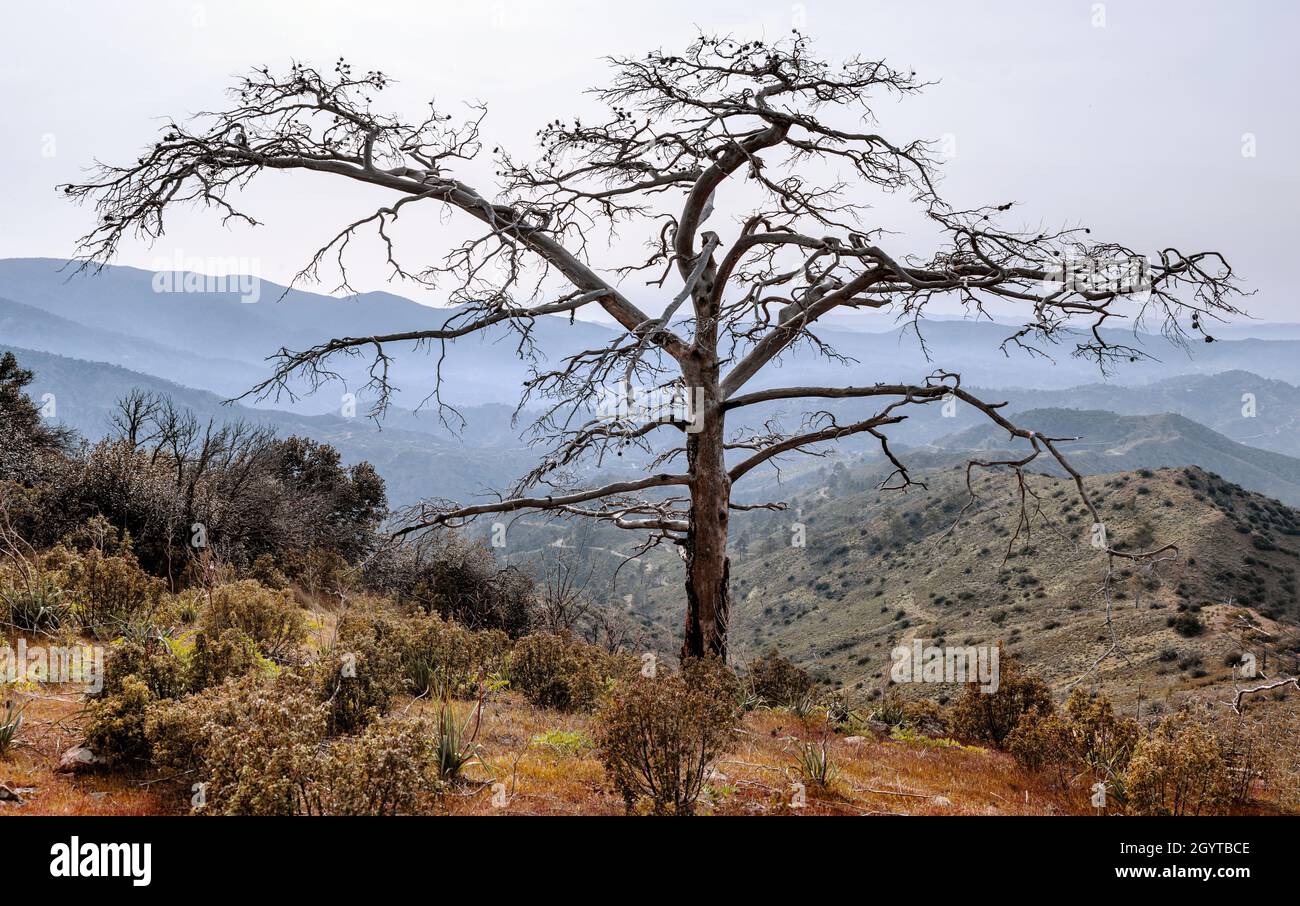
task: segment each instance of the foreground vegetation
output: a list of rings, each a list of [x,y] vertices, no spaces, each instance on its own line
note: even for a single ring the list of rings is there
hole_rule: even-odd
[[[1300,764],[1293,744],[1296,689],[1281,684],[1237,710],[1189,694],[1161,713],[1124,714],[1102,694],[1080,685],[1066,698],[1005,649],[997,693],[967,688],[942,705],[885,683],[870,690],[830,686],[772,650],[737,671],[711,658],[673,668],[614,631],[582,635],[568,587],[498,568],[487,551],[451,535],[400,548],[384,544],[378,531],[384,508],[382,482],[366,467],[343,468],[331,448],[231,427],[199,426],[158,399],[124,400],[119,438],[91,447],[47,428],[21,390],[30,376],[6,359],[0,366],[0,509],[0,616],[11,648],[98,645],[107,651],[106,670],[88,690],[68,677],[28,676],[6,686],[0,708],[0,812],[299,815],[517,813],[785,814],[1056,813],[1206,814],[1300,810]]]

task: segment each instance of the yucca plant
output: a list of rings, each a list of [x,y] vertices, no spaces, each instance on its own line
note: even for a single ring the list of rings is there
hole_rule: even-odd
[[[830,758],[826,740],[819,743],[800,743],[797,759],[797,766],[805,783],[809,787],[824,790],[830,787],[838,775],[838,770]]]
[[[186,596],[180,600],[176,609],[176,615],[182,624],[187,625],[193,624],[198,621],[200,614],[200,607],[198,599],[193,596]]]
[[[58,629],[68,609],[62,600],[63,592],[52,580],[40,575],[27,575],[19,584],[9,583],[0,587],[0,609],[8,623],[17,629],[28,632],[51,632]]]
[[[893,695],[887,695],[877,707],[872,711],[870,718],[884,723],[892,727],[901,725],[906,722],[906,712],[902,700]]]
[[[4,713],[0,717],[0,756],[5,755],[12,747],[20,733],[23,721],[23,713],[26,707],[25,703],[19,707],[12,699],[5,703]]]
[[[459,779],[465,767],[477,760],[482,765],[481,748],[476,741],[480,729],[483,706],[483,695],[477,701],[468,716],[462,721],[457,715],[453,702],[450,685],[443,685],[436,724],[435,766],[439,779],[443,781],[453,781]]]
[[[440,680],[435,662],[430,658],[414,657],[407,660],[405,667],[407,676],[408,687],[413,694],[419,697],[436,695],[440,684]]]
[[[819,702],[816,693],[809,692],[799,695],[792,699],[788,707],[791,714],[802,721],[810,719],[819,709]]]

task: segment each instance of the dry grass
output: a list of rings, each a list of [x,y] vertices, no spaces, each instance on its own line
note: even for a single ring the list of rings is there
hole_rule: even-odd
[[[97,773],[77,776],[55,773],[61,754],[81,739],[81,703],[75,695],[29,697],[22,731],[15,749],[0,759],[0,783],[18,792],[24,801],[20,804],[0,801],[0,815],[28,814],[37,815],[134,815],[171,814],[180,811],[178,798],[163,793],[146,778],[127,773]]]
[[[783,711],[758,711],[745,715],[731,750],[718,763],[701,814],[746,815],[1043,815],[1091,813],[1086,789],[1063,793],[1050,787],[1043,777],[1023,771],[1007,754],[921,737],[907,739],[858,737],[851,742],[830,732],[822,719],[804,720]],[[467,768],[466,779],[441,796],[439,813],[457,815],[623,815],[623,800],[605,787],[603,770],[589,743],[594,734],[591,717],[536,709],[511,693],[489,701],[478,740],[482,748],[482,763]],[[189,793],[185,786],[145,772],[101,772],[75,776],[54,773],[60,753],[80,738],[80,705],[70,696],[32,699],[19,747],[0,760],[0,783],[23,792],[24,804],[0,803],[0,814],[133,815],[185,813]],[[796,800],[799,744],[825,741],[836,771],[828,789],[805,786],[802,805]],[[1272,786],[1241,811],[1253,814],[1283,812],[1292,801]],[[420,700],[402,703],[397,710],[415,714],[435,707]],[[538,737],[567,742],[555,746]],[[1283,703],[1270,702],[1272,712]]]
[[[1083,794],[1075,802],[1053,793],[1037,778],[1024,774],[1006,754],[921,741],[863,738],[854,744],[833,736],[821,721],[804,722],[784,712],[762,711],[749,714],[737,731],[735,747],[718,763],[708,790],[712,802],[701,813],[736,815],[993,814],[1068,814],[1088,811]],[[480,737],[486,766],[476,766],[467,773],[473,781],[443,797],[450,814],[624,814],[623,801],[605,788],[602,766],[588,746],[572,754],[534,740],[556,730],[593,737],[590,717],[534,709],[511,695],[489,705]],[[795,805],[798,743],[826,739],[838,775],[827,790],[805,789],[803,807]],[[493,784],[504,786],[505,806],[500,806],[500,786],[494,803]]]

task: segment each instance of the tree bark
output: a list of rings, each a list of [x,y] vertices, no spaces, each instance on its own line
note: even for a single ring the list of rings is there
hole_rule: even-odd
[[[701,430],[687,437],[688,470],[692,475],[690,512],[686,545],[686,610],[682,659],[713,654],[726,660],[730,602],[729,593],[729,560],[727,553],[729,507],[731,484],[725,463],[724,422],[716,366],[711,363],[688,377],[688,386],[693,379],[702,392]]]

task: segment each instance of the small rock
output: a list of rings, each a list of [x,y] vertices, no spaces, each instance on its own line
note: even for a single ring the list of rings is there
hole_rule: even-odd
[[[854,746],[864,744],[868,741],[867,737],[861,736],[851,736],[844,738],[843,742],[847,745]]]
[[[104,763],[104,759],[97,755],[86,746],[75,746],[65,752],[61,758],[57,770],[61,773],[75,773],[88,770]]]
[[[868,720],[868,727],[872,732],[883,737],[891,736],[892,729],[890,725],[882,721],[874,720]]]
[[[951,800],[944,796],[935,796],[932,801],[935,805],[943,807],[951,807],[952,804]]]

